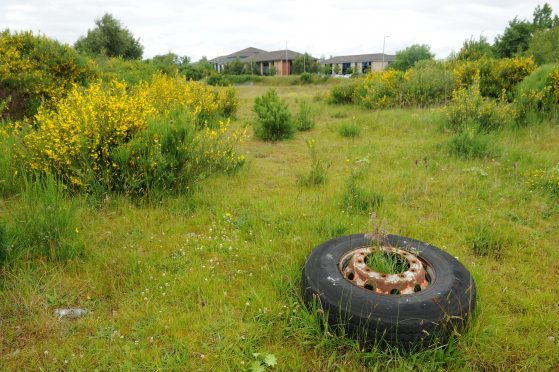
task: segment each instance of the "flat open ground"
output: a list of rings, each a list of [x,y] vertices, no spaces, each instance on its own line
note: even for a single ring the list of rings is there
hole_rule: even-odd
[[[559,368],[559,208],[557,200],[526,185],[526,174],[556,165],[559,153],[559,125],[548,123],[491,134],[493,156],[479,160],[466,160],[449,155],[447,144],[452,135],[441,129],[442,113],[437,109],[366,111],[354,106],[332,106],[316,98],[329,89],[327,85],[277,87],[278,92],[296,112],[296,99],[306,98],[313,103],[317,125],[309,132],[296,133],[295,139],[273,144],[250,137],[241,145],[248,161],[237,174],[206,179],[191,196],[166,198],[160,203],[134,203],[125,198],[109,198],[101,205],[93,206],[84,199],[77,233],[82,235],[90,256],[64,264],[34,263],[10,272],[0,290],[0,369],[88,370],[99,369],[222,370],[247,368],[254,360],[253,353],[270,353],[277,358],[276,370],[453,369],[541,370]],[[313,247],[334,236],[369,231],[368,215],[345,212],[341,202],[347,178],[356,167],[363,168],[359,184],[384,195],[384,202],[377,213],[389,232],[426,241],[453,254],[472,272],[478,287],[478,312],[470,330],[449,347],[407,355],[396,350],[366,352],[353,342],[323,332],[318,319],[303,309],[299,296],[301,267]],[[327,183],[313,187],[297,186],[297,175],[310,171],[307,139],[314,139],[320,157],[329,164]],[[487,256],[475,255],[469,240],[476,235],[476,226],[485,226],[498,234],[503,249]],[[252,118],[253,99],[270,87],[256,85],[240,87],[241,105],[235,126],[250,125]],[[90,315],[75,321],[59,320],[52,315],[55,308],[68,306],[89,309]],[[343,122],[358,124],[361,133],[353,139],[341,137],[338,130]],[[2,209],[9,212],[11,200],[6,200]]]

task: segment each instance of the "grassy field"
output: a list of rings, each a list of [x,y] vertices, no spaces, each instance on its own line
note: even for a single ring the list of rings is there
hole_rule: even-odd
[[[248,161],[237,174],[206,179],[191,195],[167,198],[158,203],[138,203],[118,196],[96,203],[78,197],[79,224],[75,230],[87,248],[88,256],[62,264],[39,262],[22,264],[4,272],[0,287],[0,370],[91,370],[95,369],[186,370],[242,370],[271,353],[277,360],[276,370],[466,369],[491,370],[546,370],[559,368],[559,307],[556,292],[559,280],[559,200],[527,186],[527,173],[554,166],[559,159],[559,127],[556,122],[488,134],[491,155],[481,159],[465,159],[450,155],[448,143],[454,135],[442,130],[443,115],[439,109],[366,111],[354,106],[332,106],[321,100],[327,85],[276,87],[295,113],[298,99],[305,98],[312,102],[316,121],[315,128],[280,143],[267,143],[249,136],[241,147]],[[331,237],[370,230],[368,213],[344,209],[343,198],[350,176],[361,187],[382,195],[383,202],[376,212],[386,222],[388,232],[423,240],[454,254],[473,273],[478,289],[478,310],[470,330],[447,347],[410,354],[395,350],[363,350],[357,343],[331,334],[320,326],[321,319],[305,310],[299,297],[301,268],[313,247]],[[298,176],[309,172],[311,162],[306,141],[314,138],[318,156],[329,165],[325,184],[307,188],[297,184]],[[234,126],[250,126],[253,119],[252,103],[270,87],[260,84],[240,87],[241,106]],[[58,307],[80,307],[91,311],[85,318],[73,321],[57,319],[52,312]],[[1,200],[3,216],[9,218],[16,200]],[[352,125],[358,127],[353,136],[343,136]],[[482,247],[486,255],[476,254],[473,247]]]

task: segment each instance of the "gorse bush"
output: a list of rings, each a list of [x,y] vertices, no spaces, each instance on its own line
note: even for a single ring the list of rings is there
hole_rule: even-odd
[[[293,124],[291,115],[286,104],[277,94],[275,90],[271,89],[263,95],[255,99],[254,110],[257,116],[257,120],[255,124],[255,135],[261,139],[274,141],[291,138],[294,134],[295,128]]]
[[[85,84],[95,76],[95,66],[92,61],[80,56],[70,47],[59,43],[44,36],[38,36],[30,32],[18,32],[12,33],[8,30],[0,32],[0,105],[3,101],[7,106],[0,118],[5,117],[16,119],[34,115],[42,102],[48,103],[62,98],[73,84]]]
[[[187,111],[177,109],[169,115],[150,120],[147,129],[129,141],[118,146],[111,151],[110,159],[115,170],[108,181],[115,190],[122,193],[154,196],[183,191],[189,188],[200,179],[218,171],[230,171],[235,169],[243,163],[244,157],[236,153],[235,148],[236,143],[242,139],[242,135],[239,131],[230,136],[227,133],[229,122],[221,122],[219,128],[211,129],[207,127],[199,131],[192,119],[192,115]]]
[[[4,242],[0,246],[0,261],[9,262],[19,259],[25,259],[41,257],[51,260],[64,260],[84,255],[84,246],[79,236],[79,224],[76,212],[76,201],[65,196],[62,185],[51,176],[42,178],[36,179],[27,179],[18,205],[12,213],[9,220],[4,227]]]
[[[459,61],[454,64],[453,73],[455,84],[455,88],[466,88],[478,81],[479,83],[480,94],[484,97],[499,98],[504,94],[511,100],[514,87],[533,71],[536,67],[533,58],[519,57],[513,58],[505,58],[499,59],[483,58],[478,61]]]
[[[383,109],[397,106],[401,104],[403,96],[401,89],[401,83],[403,79],[404,73],[396,70],[389,69],[381,71],[368,73],[357,85],[354,95],[355,102],[369,109]]]
[[[227,92],[224,96],[199,83],[188,83],[181,79],[155,75],[151,84],[142,83],[130,89],[124,83],[114,81],[108,84],[95,83],[85,89],[76,86],[52,108],[42,106],[30,125],[23,129],[23,140],[18,152],[19,157],[27,168],[42,174],[53,174],[60,178],[65,184],[74,189],[89,191],[97,190],[127,192],[127,185],[142,185],[132,187],[132,192],[147,191],[146,185],[154,175],[151,171],[160,173],[170,162],[161,141],[176,141],[182,151],[199,151],[199,146],[218,146],[213,151],[223,158],[233,157],[226,137],[236,144],[240,137],[238,133],[228,134],[228,122],[219,122],[219,116],[233,111],[236,107],[236,97]],[[179,134],[172,132],[162,132],[148,126],[149,121],[158,118],[163,120],[179,106],[189,112],[189,121],[196,129],[196,133],[180,140],[195,138],[196,144],[177,141]],[[169,169],[169,187],[176,184],[174,175]],[[150,159],[150,172],[144,169],[146,159]],[[127,143],[130,157],[125,157]],[[179,169],[186,170],[183,163]]]
[[[305,100],[301,100],[299,103],[299,110],[297,114],[296,120],[296,124],[297,130],[302,131],[307,131],[313,128],[315,124],[312,115],[312,109],[310,104]]]
[[[452,99],[445,109],[449,127],[453,130],[460,131],[467,125],[474,125],[481,130],[493,130],[513,126],[518,115],[513,106],[504,100],[497,101],[481,96],[479,89],[479,85],[477,82],[467,88],[460,88],[454,91]]]

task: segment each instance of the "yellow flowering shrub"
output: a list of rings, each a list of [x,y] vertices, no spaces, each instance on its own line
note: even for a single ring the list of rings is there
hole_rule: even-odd
[[[13,118],[20,118],[24,116],[32,116],[43,101],[48,102],[57,100],[63,97],[68,89],[75,83],[85,83],[95,76],[95,64],[91,60],[81,57],[68,45],[63,45],[44,36],[38,36],[29,31],[12,33],[8,30],[0,32],[0,106],[3,102],[7,106],[4,115]]]
[[[492,130],[514,125],[518,114],[514,107],[503,99],[499,100],[494,100],[481,95],[478,81],[475,81],[469,88],[460,88],[454,91],[451,102],[444,109],[451,129],[458,131],[462,129],[466,126],[475,126],[483,130]]]
[[[95,83],[84,89],[74,86],[65,98],[59,101],[54,109],[42,105],[34,119],[34,125],[38,129],[32,130],[23,138],[24,151],[22,155],[30,169],[44,173],[54,173],[62,177],[64,181],[76,186],[85,187],[102,172],[110,168],[109,153],[114,146],[127,140],[147,127],[147,119],[155,115],[156,111],[149,100],[146,91],[138,91],[128,95],[126,84],[114,81],[105,86]]]
[[[480,94],[485,97],[499,98],[503,95],[503,91],[507,94],[512,93],[515,86],[536,69],[535,61],[530,57],[515,57],[498,59],[484,58],[477,61],[458,61],[454,63],[453,70],[455,89],[466,88],[472,85],[476,80],[479,81]]]
[[[403,73],[399,71],[391,69],[381,71],[368,73],[356,86],[354,94],[354,101],[370,109],[379,109],[397,106],[401,104],[402,97],[400,87],[403,77]]]
[[[196,174],[196,164],[202,164],[206,168],[232,169],[241,162],[233,148],[240,138],[237,134],[228,132],[229,121],[224,121],[214,127],[206,124],[220,121],[223,108],[231,102],[236,102],[236,95],[221,96],[219,92],[199,83],[187,82],[179,78],[155,75],[151,84],[143,83],[130,89],[124,82],[112,81],[107,84],[97,82],[84,89],[74,85],[65,98],[60,99],[54,107],[42,106],[31,122],[23,130],[23,138],[19,156],[28,169],[45,174],[54,174],[70,187],[90,191],[100,189],[112,191],[128,192],[131,187],[136,193],[147,192],[147,179],[153,180],[152,169],[162,180],[179,179],[177,172]],[[178,109],[187,114],[181,120],[173,119],[171,114]],[[178,122],[182,123],[177,130]]]
[[[232,88],[214,88],[204,83],[192,81],[188,82],[181,76],[177,76],[171,77],[160,73],[153,76],[151,83],[142,82],[133,89],[136,91],[143,91],[147,92],[148,98],[159,114],[167,114],[174,108],[178,106],[187,106],[192,112],[196,123],[201,126],[206,126],[211,124],[211,119],[220,116],[230,116],[234,114],[238,106],[238,100],[236,95],[236,91]]]

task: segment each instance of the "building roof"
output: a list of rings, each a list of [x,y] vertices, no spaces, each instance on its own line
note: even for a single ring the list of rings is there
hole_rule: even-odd
[[[303,54],[290,50],[278,50],[269,52],[259,53],[244,59],[243,62],[250,62],[251,60],[254,62],[263,62],[283,60],[287,59],[288,60],[293,60],[298,57],[303,56]],[[311,56],[312,59],[316,60],[316,58]]]
[[[219,64],[226,63],[237,58],[244,59],[260,53],[264,53],[267,51],[252,47],[250,47],[224,56],[220,56],[209,60],[210,63]]]
[[[356,63],[367,62],[383,62],[383,53],[375,53],[373,54],[350,55],[344,56],[338,56],[327,59],[321,63],[323,64],[346,63],[351,63],[358,62]],[[396,55],[392,55],[384,54],[384,62],[392,62]]]

